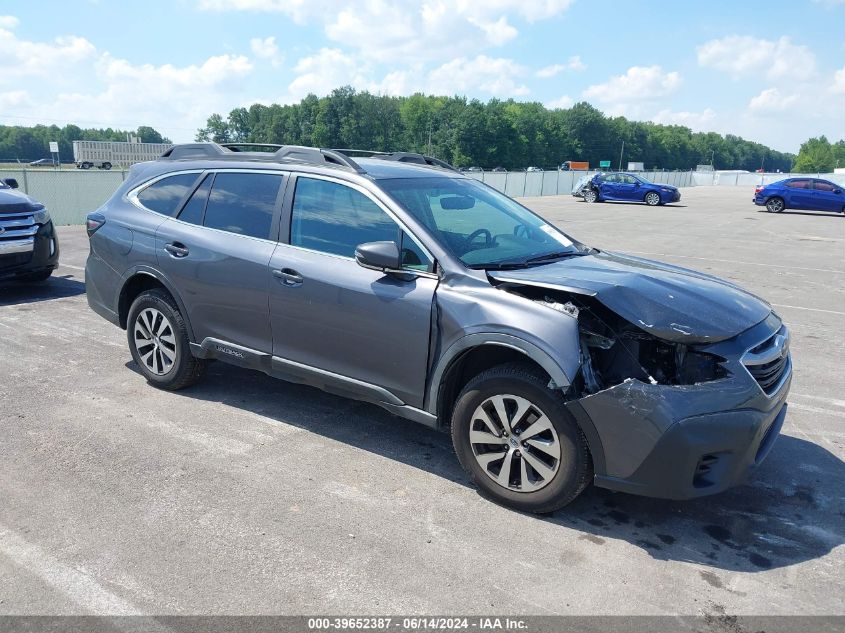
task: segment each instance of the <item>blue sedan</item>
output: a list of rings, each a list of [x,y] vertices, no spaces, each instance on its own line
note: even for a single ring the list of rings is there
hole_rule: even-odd
[[[581,197],[587,202],[615,201],[640,202],[653,206],[679,201],[681,196],[677,188],[666,184],[652,183],[636,175],[628,173],[600,173],[585,181],[573,191],[573,195]]]
[[[845,194],[843,186],[823,179],[803,177],[786,179],[764,186],[758,186],[755,191],[754,203],[759,206],[765,206],[770,213],[779,213],[786,209],[796,209],[845,213]]]

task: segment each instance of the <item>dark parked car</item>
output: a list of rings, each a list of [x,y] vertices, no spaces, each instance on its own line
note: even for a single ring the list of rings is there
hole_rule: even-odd
[[[573,192],[573,196],[580,197],[590,203],[608,201],[644,202],[651,206],[655,206],[678,201],[682,198],[678,188],[670,185],[649,182],[640,176],[630,173],[599,173],[592,177],[581,181]]]
[[[758,186],[755,190],[754,203],[759,206],[765,206],[770,213],[779,213],[788,209],[836,212],[845,214],[845,186],[822,179],[803,177],[786,179],[764,186]]]
[[[134,166],[115,195],[86,221],[91,245],[86,267],[86,291],[92,309],[125,330],[132,358],[151,385],[178,390],[200,379],[209,360],[216,359],[375,404],[395,414],[450,433],[459,460],[486,494],[521,511],[549,512],[570,502],[589,484],[645,495],[684,499],[714,493],[741,482],[767,456],[783,424],[792,372],[788,330],[769,304],[733,284],[703,273],[586,246],[491,187],[423,156],[404,153],[353,159],[342,151],[280,146],[276,152],[237,152],[209,143],[174,146],[159,160]]]
[[[58,265],[59,251],[58,240],[49,214],[45,207],[17,189],[18,185],[16,180],[11,178],[0,181],[0,280],[39,281],[47,280]]]

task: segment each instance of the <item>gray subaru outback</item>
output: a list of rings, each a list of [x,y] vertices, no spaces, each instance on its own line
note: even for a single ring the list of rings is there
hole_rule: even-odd
[[[105,205],[86,219],[91,248],[86,267],[87,299],[94,311],[125,330],[133,359],[151,385],[171,391],[192,385],[214,359],[376,404],[397,415],[451,433],[457,457],[483,493],[512,508],[548,513],[569,503],[589,484],[632,493],[678,499],[716,493],[739,483],[765,459],[782,427],[792,372],[788,330],[766,302],[728,282],[702,273],[584,245],[506,196],[432,158],[410,153],[371,153],[286,146],[197,144],[175,145],[158,160],[133,167],[127,180]]]

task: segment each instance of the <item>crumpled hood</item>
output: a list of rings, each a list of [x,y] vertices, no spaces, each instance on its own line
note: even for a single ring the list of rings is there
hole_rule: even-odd
[[[43,208],[42,204],[38,203],[22,192],[16,189],[0,189],[0,214],[5,213],[18,213],[38,210]]]
[[[728,339],[764,320],[771,313],[771,307],[763,300],[728,282],[706,274],[654,261],[616,253],[601,252],[593,255],[571,257],[545,265],[524,269],[488,272],[489,276],[498,281],[562,290],[594,297],[621,317],[659,338],[674,342],[697,343],[716,342]]]

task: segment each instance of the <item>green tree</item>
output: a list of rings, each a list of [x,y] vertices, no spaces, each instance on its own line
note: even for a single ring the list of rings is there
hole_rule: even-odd
[[[799,173],[826,172],[831,172],[835,166],[836,158],[833,147],[824,135],[816,138],[811,138],[801,145],[798,156],[792,169],[792,171]]]

